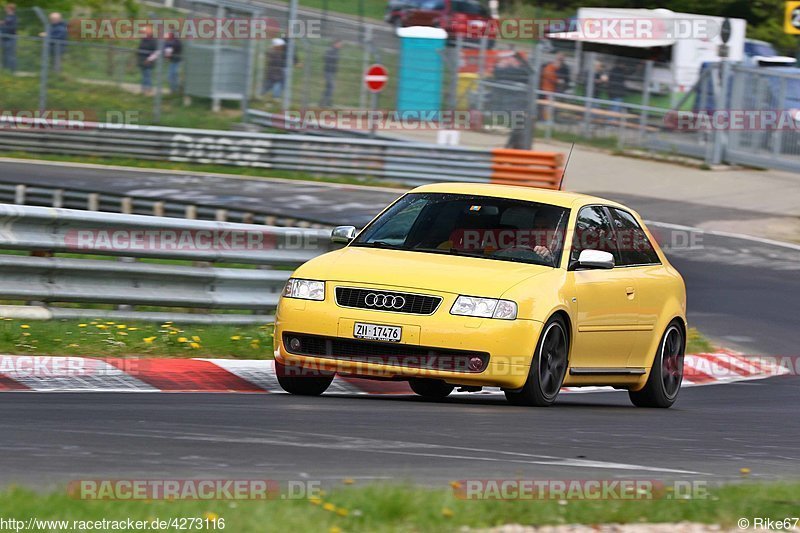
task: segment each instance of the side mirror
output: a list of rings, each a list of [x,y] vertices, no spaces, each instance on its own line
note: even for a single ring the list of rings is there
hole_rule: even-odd
[[[331,242],[339,244],[347,244],[355,238],[356,234],[356,228],[353,226],[338,226],[333,229],[331,236]]]
[[[614,258],[612,254],[606,251],[586,249],[581,251],[578,261],[579,266],[581,267],[597,269],[610,269],[614,268],[615,264]]]

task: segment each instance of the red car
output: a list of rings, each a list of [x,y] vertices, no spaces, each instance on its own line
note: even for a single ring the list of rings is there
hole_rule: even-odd
[[[440,27],[446,31],[451,40],[459,35],[470,40],[480,40],[484,34],[492,41],[496,38],[496,28],[492,21],[489,9],[476,0],[423,0],[419,5],[405,10],[402,15],[401,24],[406,27],[411,26],[427,26]]]

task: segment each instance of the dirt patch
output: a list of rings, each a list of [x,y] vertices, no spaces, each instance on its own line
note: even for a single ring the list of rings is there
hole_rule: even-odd
[[[710,221],[699,224],[699,227],[705,230],[723,231],[728,232],[745,234],[782,241],[796,243],[800,243],[800,218],[794,217],[775,217],[771,218],[766,218],[743,220],[726,220]]]

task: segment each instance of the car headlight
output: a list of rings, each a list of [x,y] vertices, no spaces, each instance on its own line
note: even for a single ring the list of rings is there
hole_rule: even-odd
[[[451,314],[456,315],[513,320],[517,318],[517,304],[509,300],[492,299],[464,296],[459,296],[454,303],[450,311]]]
[[[290,278],[287,282],[282,294],[284,297],[319,301],[324,300],[325,284],[323,281]]]

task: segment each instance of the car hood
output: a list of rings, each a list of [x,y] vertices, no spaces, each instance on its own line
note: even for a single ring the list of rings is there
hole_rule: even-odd
[[[531,277],[552,271],[551,267],[515,262],[410,251],[349,247],[313,259],[298,269],[293,276],[305,278],[365,285],[385,286],[488,297],[499,297],[510,288]]]

